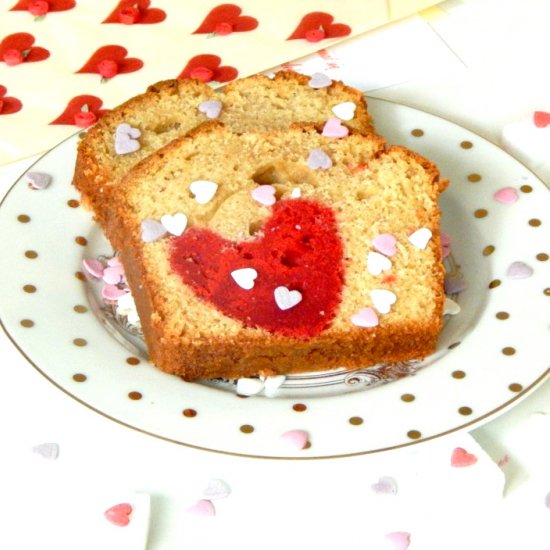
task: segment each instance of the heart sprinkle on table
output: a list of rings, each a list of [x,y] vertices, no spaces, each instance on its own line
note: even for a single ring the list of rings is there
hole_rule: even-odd
[[[292,449],[296,449],[301,450],[307,446],[308,442],[308,432],[301,430],[293,430],[286,432],[281,435],[281,441],[288,447]]]
[[[533,268],[525,263],[520,261],[516,261],[511,264],[508,268],[506,272],[507,277],[511,279],[523,279],[528,278],[532,276],[534,272]]]
[[[451,457],[451,467],[467,467],[476,464],[477,460],[476,456],[468,452],[464,448],[458,447],[453,450]]]
[[[47,188],[50,184],[52,180],[51,176],[49,174],[42,172],[27,172],[26,176],[29,187],[34,190],[43,190]]]
[[[407,532],[394,532],[386,534],[386,539],[392,542],[394,550],[405,550],[409,547],[411,535]]]
[[[231,488],[224,480],[220,479],[211,479],[208,483],[207,487],[204,489],[203,494],[204,497],[209,500],[213,500],[225,498],[229,496],[231,492]]]
[[[110,508],[104,512],[104,515],[107,520],[114,525],[121,527],[127,526],[130,522],[130,517],[133,509],[131,505],[127,503],[120,503]]]
[[[372,490],[377,494],[386,495],[397,495],[397,484],[394,478],[387,476],[381,476],[377,482],[371,485]]]
[[[205,517],[210,517],[216,515],[216,510],[214,504],[210,500],[206,499],[200,499],[192,506],[187,509],[187,512],[194,515]]]
[[[496,201],[503,204],[510,204],[514,203],[518,200],[519,196],[517,191],[512,187],[504,187],[495,192],[493,196]]]
[[[37,454],[38,454],[44,458],[50,460],[56,460],[59,455],[59,445],[56,443],[43,443],[32,447],[32,451]]]

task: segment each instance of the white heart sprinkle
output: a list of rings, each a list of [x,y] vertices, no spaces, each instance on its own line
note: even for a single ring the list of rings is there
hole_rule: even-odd
[[[275,289],[274,294],[275,301],[278,307],[282,310],[287,310],[295,306],[302,301],[302,294],[297,290],[288,291],[290,290],[284,286],[280,286]]]
[[[187,226],[188,220],[187,216],[182,213],[176,213],[178,214],[170,215],[166,214],[161,217],[160,222],[169,233],[176,236],[180,236],[185,230]]]
[[[213,479],[209,481],[207,488],[203,492],[204,497],[210,500],[214,500],[224,498],[231,494],[231,489],[227,483],[223,480],[219,479]]]
[[[356,105],[352,101],[347,101],[336,105],[332,107],[332,111],[336,116],[342,120],[348,121],[353,119],[355,115]]]
[[[159,222],[155,220],[151,219],[146,219],[141,222],[141,231],[142,229],[141,237],[144,242],[149,243],[159,239],[164,236],[166,232],[166,228]]]
[[[194,196],[197,203],[202,204],[207,204],[214,196],[218,188],[218,184],[214,182],[207,180],[197,180],[190,183],[189,189]]]
[[[44,458],[50,460],[57,460],[59,453],[59,445],[56,443],[43,443],[33,447],[32,450],[35,453],[40,455]]]
[[[385,256],[377,252],[370,251],[367,257],[367,268],[369,272],[373,275],[378,275],[384,271],[389,270],[392,266],[392,262]]]
[[[277,391],[282,385],[287,378],[283,375],[276,375],[272,376],[268,376],[264,381],[264,394],[269,397],[275,395]]]
[[[250,396],[258,394],[264,389],[264,383],[262,380],[255,378],[241,378],[237,380],[236,393],[239,395]]]
[[[277,200],[275,195],[276,191],[275,187],[271,185],[261,185],[251,190],[251,195],[253,199],[263,205],[268,206],[272,206]]]
[[[458,303],[457,303],[453,300],[447,297],[445,298],[444,309],[443,314],[446,315],[446,314],[451,315],[456,315],[460,313],[461,309]]]
[[[246,290],[251,290],[254,286],[254,282],[258,275],[257,271],[252,268],[241,268],[231,272],[231,276],[234,280],[237,285],[242,288]]]
[[[424,250],[427,246],[428,243],[432,237],[432,231],[428,228],[424,227],[419,229],[413,233],[408,237],[409,242],[419,249]]]
[[[374,307],[377,309],[379,313],[386,314],[390,312],[391,306],[395,303],[397,298],[395,294],[391,291],[382,289],[371,290],[371,297]]]
[[[291,192],[290,196],[292,197],[290,198],[300,198],[301,196],[301,189],[298,187],[294,187]]]
[[[206,100],[200,104],[198,108],[200,112],[206,115],[206,117],[210,119],[214,119],[218,118],[221,112],[222,107],[222,103],[217,100]]]

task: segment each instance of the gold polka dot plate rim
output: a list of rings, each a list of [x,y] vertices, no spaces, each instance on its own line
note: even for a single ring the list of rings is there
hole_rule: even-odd
[[[550,351],[550,192],[534,174],[500,148],[472,132],[443,119],[397,103],[371,98],[367,100],[378,131],[390,142],[405,145],[433,160],[452,183],[441,197],[442,229],[452,237],[452,266],[466,282],[466,289],[455,297],[462,311],[447,320],[436,353],[399,380],[386,381],[374,369],[362,369],[345,376],[340,372],[290,380],[272,397],[260,395],[243,399],[219,384],[188,383],[155,369],[145,358],[143,346],[107,320],[82,272],[82,259],[113,253],[71,184],[78,135],[66,140],[39,159],[30,169],[52,175],[51,186],[41,191],[29,189],[24,175],[15,182],[0,204],[1,253],[6,269],[0,270],[0,321],[8,337],[30,364],[60,390],[96,412],[131,429],[179,444],[221,453],[260,458],[312,459],[386,452],[478,426],[518,403],[548,376]],[[280,436],[292,430],[305,430],[309,442],[302,450],[280,446]],[[513,200],[497,201],[498,192],[510,188]],[[530,268],[512,270],[513,264]]]

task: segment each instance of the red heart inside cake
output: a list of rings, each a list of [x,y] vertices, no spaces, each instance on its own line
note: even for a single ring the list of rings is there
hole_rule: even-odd
[[[277,202],[257,239],[237,242],[226,239],[208,229],[193,227],[173,239],[171,245],[171,266],[198,296],[210,303],[226,315],[243,322],[246,326],[263,328],[273,333],[300,338],[307,338],[317,335],[327,328],[334,317],[340,302],[344,276],[342,243],[338,234],[334,214],[330,208],[309,200],[297,199]],[[284,286],[289,292],[298,291],[302,300],[288,309],[281,309],[274,298],[274,290]],[[231,274],[243,268],[253,268],[257,274],[252,289],[246,290],[237,284]]]

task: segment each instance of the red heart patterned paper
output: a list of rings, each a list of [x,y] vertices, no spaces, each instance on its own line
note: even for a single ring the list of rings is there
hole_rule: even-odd
[[[351,33],[351,29],[348,25],[341,23],[334,23],[334,18],[331,14],[323,12],[312,12],[305,15],[291,35],[286,40],[301,39],[307,39],[313,42],[326,38],[335,38],[347,36]],[[313,39],[312,33],[315,33],[316,39]]]
[[[160,23],[166,19],[166,12],[159,8],[150,8],[151,0],[121,0],[111,13],[102,23],[129,24],[153,24]]]
[[[7,88],[1,85],[0,86],[0,115],[6,115],[13,114],[21,110],[22,106],[22,102],[18,99],[14,97],[10,97],[6,96]]]
[[[62,113],[55,119],[48,124],[54,125],[76,125],[80,127],[87,127],[82,124],[78,124],[78,116],[82,113],[91,113],[89,120],[91,120],[91,115],[96,118],[90,124],[94,122],[107,112],[107,110],[102,110],[103,101],[98,97],[91,95],[79,95],[71,99]]]
[[[76,0],[48,0],[48,12],[53,12],[66,11],[71,9],[76,6]],[[28,11],[29,5],[33,0],[20,0],[17,4],[10,9],[10,11]]]
[[[4,60],[4,54],[9,50],[13,50],[21,52],[23,55],[23,62],[36,62],[45,60],[50,56],[50,52],[45,48],[37,46],[33,46],[35,39],[33,35],[29,33],[15,33],[5,37],[0,43],[0,61]]]
[[[239,6],[232,4],[223,4],[217,6],[211,10],[198,28],[192,34],[200,34],[219,33],[220,29],[225,29],[224,34],[228,34],[231,32],[246,32],[256,29],[258,25],[258,21],[254,17],[242,15],[242,10]]]
[[[221,82],[227,82],[238,77],[238,70],[231,66],[220,66],[222,61],[219,56],[210,54],[200,54],[189,60],[182,72],[178,75],[177,79],[194,78],[208,82],[212,81]]]
[[[118,68],[117,74],[122,74],[134,72],[142,68],[144,64],[142,60],[138,58],[127,58],[128,52],[124,47],[116,45],[109,45],[98,48],[85,64],[76,72],[79,73],[92,73],[101,74],[98,65],[104,61],[115,61]]]

